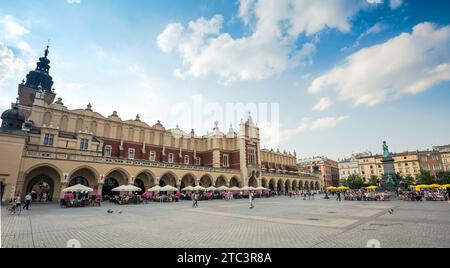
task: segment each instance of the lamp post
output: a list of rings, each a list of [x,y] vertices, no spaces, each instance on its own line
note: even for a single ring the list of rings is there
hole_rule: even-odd
[[[324,199],[330,199],[327,192],[326,179],[325,175],[324,177],[323,175],[324,181],[325,195]]]

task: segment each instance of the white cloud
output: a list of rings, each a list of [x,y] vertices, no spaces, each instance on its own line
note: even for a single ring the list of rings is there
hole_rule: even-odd
[[[314,80],[308,89],[309,93],[316,93],[326,88],[332,88],[336,90],[340,100],[351,100],[355,106],[365,104],[373,106],[389,98],[397,97],[406,94],[415,94],[427,90],[443,81],[450,81],[450,31],[450,26],[439,28],[435,25],[430,23],[422,23],[415,26],[412,33],[404,33],[384,43],[363,49],[349,56],[344,63]]]
[[[403,0],[389,0],[389,5],[392,10],[396,9],[403,5]],[[368,3],[373,4],[382,4],[386,1],[382,0],[367,0]]]
[[[17,43],[17,47],[22,51],[30,55],[35,55],[36,53],[34,49],[29,45],[30,44],[24,41],[20,41]]]
[[[345,51],[349,49],[349,48],[354,49],[360,46],[360,42],[365,38],[368,36],[377,34],[389,28],[389,25],[388,25],[384,23],[378,22],[375,24],[367,30],[360,35],[351,47],[345,47],[340,51]]]
[[[29,33],[29,30],[22,25],[18,22],[11,16],[7,15],[8,16],[4,16],[1,22],[3,30],[3,38],[7,40],[14,39],[20,37]]]
[[[379,23],[377,23],[371,27],[365,32],[360,36],[363,37],[373,34],[377,34],[387,29],[389,26],[386,24],[378,22]]]
[[[391,9],[396,9],[400,7],[401,5],[402,7],[403,1],[401,0],[390,0],[390,5]]]
[[[310,64],[317,40],[314,35],[328,28],[335,29],[346,33],[351,30],[350,20],[359,10],[369,5],[367,0],[341,0],[337,1],[319,0],[312,1],[306,0],[240,0],[238,16],[252,30],[249,35],[234,39],[230,34],[221,32],[223,17],[219,14],[208,20],[201,18],[190,22],[186,29],[181,23],[170,23],[157,38],[158,45],[163,52],[177,51],[181,57],[185,68],[175,71],[178,77],[215,75],[226,82],[237,80],[256,80],[279,74],[288,69],[304,64]],[[301,35],[311,39],[297,46],[296,42]]]
[[[81,2],[81,0],[67,0],[67,3],[72,4],[80,4]]]
[[[338,117],[325,117],[312,120],[309,118],[302,118],[301,122],[297,128],[293,129],[287,129],[282,131],[281,134],[282,139],[288,139],[296,135],[303,133],[307,131],[314,131],[322,129],[327,129],[334,128],[340,123],[348,119],[348,116],[340,116]]]
[[[0,41],[0,86],[8,79],[12,77],[19,72],[23,72],[26,68],[26,64],[20,59],[15,56],[12,50],[11,50],[6,46],[2,43]]]
[[[314,107],[313,110],[316,111],[324,111],[330,108],[332,104],[332,102],[330,98],[328,97],[323,97],[325,98],[320,98],[318,102]]]

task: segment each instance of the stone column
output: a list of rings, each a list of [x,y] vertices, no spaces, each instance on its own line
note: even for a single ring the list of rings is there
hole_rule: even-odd
[[[62,181],[61,184],[60,195],[60,199],[63,199],[64,198],[64,194],[66,193],[63,192],[63,188],[64,189],[68,187],[68,182]]]
[[[63,189],[67,188],[69,184],[69,173],[64,173],[62,178],[61,179],[61,184],[60,195],[60,199],[64,198],[64,194]]]
[[[98,190],[97,192],[98,194],[103,196],[102,193],[102,191],[105,179],[105,175],[100,175],[100,177],[98,179]]]
[[[98,189],[97,194],[102,195],[102,190],[104,183],[98,183]]]
[[[131,176],[128,182],[130,185],[133,185],[135,180],[135,177],[133,176]]]

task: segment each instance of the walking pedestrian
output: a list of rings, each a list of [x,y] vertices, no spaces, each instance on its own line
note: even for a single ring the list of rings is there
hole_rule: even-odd
[[[29,210],[29,206],[31,202],[32,198],[32,197],[31,193],[28,193],[25,197],[25,204],[23,208],[24,209]]]
[[[251,190],[249,193],[250,208],[251,209],[255,208],[254,207],[253,202],[254,198],[254,194]]]
[[[196,203],[195,198],[195,193],[192,193],[191,195],[192,203],[192,207],[195,207]]]
[[[194,206],[197,207],[198,207],[199,193],[197,193],[199,192],[195,193],[194,198]]]
[[[342,202],[341,201],[341,192],[339,191],[338,190],[337,195],[336,201]]]
[[[16,208],[20,208],[21,206],[21,198],[19,194],[17,194],[14,200],[16,207]]]

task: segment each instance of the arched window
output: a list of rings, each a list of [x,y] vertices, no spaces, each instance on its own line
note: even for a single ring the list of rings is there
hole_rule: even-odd
[[[111,157],[112,155],[112,146],[110,145],[106,145],[105,148],[104,153],[104,157]]]
[[[87,179],[83,178],[85,177],[79,176],[74,178],[69,182],[69,187],[80,184],[85,186],[89,187],[89,183],[88,183]]]

